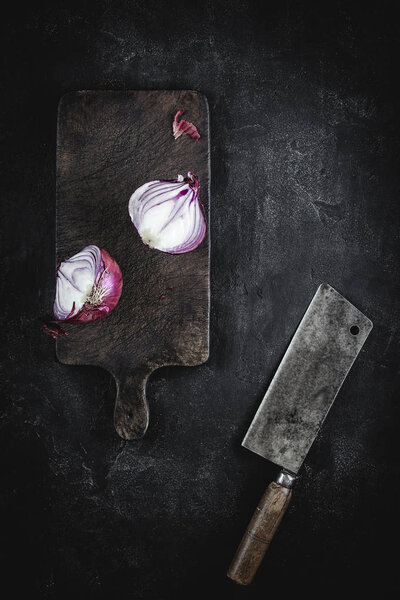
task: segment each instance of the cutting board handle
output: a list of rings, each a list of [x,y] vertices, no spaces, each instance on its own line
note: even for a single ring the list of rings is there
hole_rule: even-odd
[[[120,437],[127,440],[139,439],[143,437],[147,429],[149,421],[149,410],[145,392],[146,384],[150,372],[144,369],[139,368],[117,379],[116,378],[117,390],[117,394],[114,415],[114,422],[115,428]]]
[[[243,585],[247,585],[251,583],[281,521],[289,504],[292,493],[291,489],[273,481],[267,488],[256,509],[238,548],[227,573],[228,577],[237,583]]]

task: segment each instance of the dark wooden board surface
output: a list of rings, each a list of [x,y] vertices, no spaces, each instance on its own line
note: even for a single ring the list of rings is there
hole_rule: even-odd
[[[111,372],[118,384],[114,418],[116,429],[120,436],[127,439],[142,437],[147,429],[149,414],[145,391],[147,378],[154,369],[167,365],[198,365],[207,360],[209,343],[209,233],[199,248],[187,254],[172,255],[154,250],[143,244],[128,215],[128,202],[132,192],[145,182],[158,179],[173,179],[192,170],[200,179],[200,198],[208,215],[209,197],[209,138],[208,107],[205,97],[194,91],[84,91],[66,94],[59,104],[57,150],[57,204],[56,253],[58,262],[74,254],[88,244],[94,244],[107,250],[117,261],[123,273],[123,291],[118,305],[110,315],[100,321],[81,326],[68,325],[68,335],[57,340],[57,357],[65,364],[101,366]],[[201,136],[197,142],[185,135],[175,141],[172,135],[172,119],[179,108],[185,109],[184,117],[196,124]]]

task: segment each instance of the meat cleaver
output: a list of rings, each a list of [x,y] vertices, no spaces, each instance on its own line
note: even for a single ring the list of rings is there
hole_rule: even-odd
[[[297,474],[346,376],[362,347],[373,326],[370,320],[327,283],[323,283],[318,289],[305,314],[289,346],[260,406],[242,442],[243,446],[276,464],[282,469],[274,482],[269,485],[259,503],[234,557],[227,574],[235,582],[244,585],[251,583],[290,502],[293,484]]]

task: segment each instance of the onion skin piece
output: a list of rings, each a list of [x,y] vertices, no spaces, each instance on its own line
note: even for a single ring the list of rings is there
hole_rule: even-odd
[[[44,332],[49,335],[54,339],[58,339],[60,337],[69,335],[68,332],[63,329],[58,323],[53,321],[51,316],[48,316],[41,319],[44,323],[43,328]]]
[[[195,249],[202,243],[206,232],[206,222],[204,209],[199,199],[199,181],[197,176],[189,171],[187,179],[180,175],[174,180],[158,180],[149,182],[139,187],[132,195],[129,202],[129,215],[143,242],[151,248],[170,254],[179,254],[186,253]]]
[[[173,125],[173,136],[176,141],[181,135],[189,135],[193,139],[197,140],[201,137],[195,125],[190,122],[183,120],[178,122],[178,118],[184,113],[184,109],[180,109],[176,114],[174,118]]]

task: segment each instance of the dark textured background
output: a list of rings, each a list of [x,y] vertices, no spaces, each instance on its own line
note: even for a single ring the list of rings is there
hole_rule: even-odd
[[[91,598],[166,600],[203,597],[264,598],[282,588],[319,595],[379,590],[379,598],[398,589],[397,558],[388,545],[397,539],[399,492],[399,410],[397,345],[399,325],[399,112],[397,91],[399,36],[397,2],[378,2],[374,8],[350,2],[135,2],[47,2],[23,8],[15,2],[10,17],[2,19],[1,166],[3,249],[1,282],[5,307],[2,312],[1,489],[2,589],[11,578],[15,598],[21,591],[42,599]],[[57,101],[65,91],[80,89],[165,89],[195,88],[207,95],[210,104],[212,145],[211,229],[212,241],[211,353],[208,363],[198,368],[166,368],[153,375],[148,387],[152,416],[147,436],[139,443],[123,442],[114,433],[112,417],[115,389],[111,377],[101,369],[58,365],[52,339],[43,335],[36,317],[51,307],[54,284],[55,146]],[[225,571],[257,500],[277,469],[239,446],[242,436],[317,285],[326,279],[372,319],[375,326],[303,468],[291,506],[254,584],[246,590],[226,579]]]

